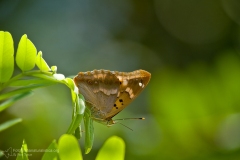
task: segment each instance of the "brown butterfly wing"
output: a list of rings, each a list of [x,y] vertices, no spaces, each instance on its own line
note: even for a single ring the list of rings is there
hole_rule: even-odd
[[[110,119],[121,111],[135,99],[147,85],[150,80],[151,76],[152,75],[148,72],[143,70],[135,70],[137,71],[129,72],[115,72],[115,74],[121,83],[118,95],[116,100],[111,111],[107,114],[107,118]]]
[[[90,108],[92,113],[93,118],[101,119],[103,120],[107,118],[106,115],[110,112],[111,112],[114,102],[116,101],[119,90],[120,83],[118,78],[111,72],[106,70],[93,70],[95,71],[87,72],[80,72],[75,78],[74,76],[74,81],[78,88],[79,88],[79,92],[84,96],[86,102]]]

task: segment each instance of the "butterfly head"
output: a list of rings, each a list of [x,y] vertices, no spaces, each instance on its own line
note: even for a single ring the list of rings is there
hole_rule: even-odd
[[[99,123],[106,125],[108,127],[112,126],[112,125],[116,124],[117,121],[115,121],[109,118],[110,119],[102,119],[94,117],[91,117],[93,120]]]
[[[108,120],[107,121],[107,127],[109,127],[117,123],[115,122],[117,121],[115,121],[111,119],[110,119]]]

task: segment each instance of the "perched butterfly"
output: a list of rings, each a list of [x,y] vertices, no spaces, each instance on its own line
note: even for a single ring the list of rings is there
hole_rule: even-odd
[[[73,78],[76,85],[79,89],[79,93],[80,93],[85,97],[85,101],[87,105],[91,112],[92,119],[96,121],[107,125],[108,127],[116,123],[112,118],[121,111],[137,97],[140,93],[146,86],[150,80],[151,76],[149,72],[142,70],[138,70],[131,72],[123,72],[103,70],[92,70],[94,71],[83,72],[79,72],[77,76]]]

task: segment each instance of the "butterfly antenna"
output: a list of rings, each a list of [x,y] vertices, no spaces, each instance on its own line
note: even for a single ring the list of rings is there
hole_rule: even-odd
[[[125,125],[119,122],[119,121],[124,120],[129,120],[136,119],[141,120],[145,120],[145,118],[141,117],[143,118],[129,118],[117,119],[113,120],[116,122],[114,123],[118,123],[127,128],[131,130],[132,131],[134,130]]]
[[[134,119],[145,120],[145,118],[143,117],[141,118],[128,118],[118,119],[114,119],[118,121],[121,120],[127,120]]]
[[[131,130],[132,131],[134,130],[125,125],[119,122],[116,123],[120,124],[125,127]]]

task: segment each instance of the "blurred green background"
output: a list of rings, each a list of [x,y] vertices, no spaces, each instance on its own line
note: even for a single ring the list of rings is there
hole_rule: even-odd
[[[63,0],[53,1],[43,0],[39,1],[25,0],[0,0],[0,30],[8,31],[12,34],[16,48],[21,36],[26,33],[31,41],[36,45],[37,49],[43,51],[43,56],[49,65],[58,65],[58,72],[67,76],[75,75],[80,71],[87,71],[95,69],[103,69],[123,71],[132,71],[138,69],[144,69],[152,73],[152,78],[148,86],[144,91],[132,104],[114,118],[145,117],[146,121],[137,121],[131,120],[121,122],[134,130],[134,132],[118,124],[109,128],[94,122],[95,132],[95,139],[93,149],[88,155],[84,155],[84,159],[94,159],[99,149],[107,138],[113,135],[121,136],[126,143],[126,159],[153,160],[157,159],[170,160],[234,160],[240,159],[240,58],[239,54],[240,42],[240,0],[203,0],[199,1],[187,0],[151,0],[147,1],[131,0],[75,0],[69,1]],[[22,100],[0,114],[0,122],[16,117],[23,118],[23,122],[0,133],[0,149],[4,150],[10,148],[20,148],[24,138],[27,143],[29,149],[46,149],[53,139],[58,139],[67,129],[71,121],[71,102],[70,91],[62,84],[35,90],[33,95]],[[37,152],[28,157],[31,159],[38,159],[43,153]],[[81,143],[82,149],[84,145],[82,138]]]

